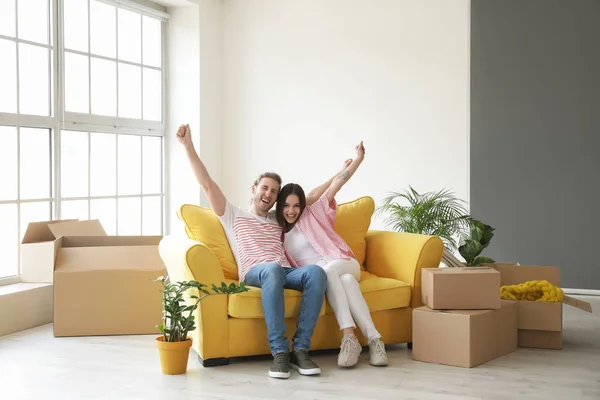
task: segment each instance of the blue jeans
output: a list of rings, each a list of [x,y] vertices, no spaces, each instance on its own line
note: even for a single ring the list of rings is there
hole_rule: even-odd
[[[324,299],[326,288],[326,274],[322,268],[316,265],[311,265],[295,268],[283,267],[276,263],[263,263],[255,266],[248,271],[243,281],[248,285],[262,288],[262,305],[268,332],[268,338],[272,354],[290,351],[289,341],[284,335],[286,328],[284,320],[285,305],[284,300],[284,288],[294,289],[303,292],[301,301],[300,310],[297,320],[297,328],[293,338],[293,350],[303,349],[308,351],[310,347],[310,342]]]

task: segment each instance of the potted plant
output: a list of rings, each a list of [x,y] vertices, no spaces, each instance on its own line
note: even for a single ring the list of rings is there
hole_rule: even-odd
[[[387,213],[386,223],[392,230],[404,232],[439,236],[447,249],[453,252],[457,249],[458,243],[468,237],[470,217],[464,205],[464,201],[458,198],[451,192],[445,189],[435,192],[420,194],[409,185],[409,189],[402,192],[393,192],[383,200],[383,205],[378,209],[378,213]]]
[[[220,287],[212,284],[212,292],[206,289],[205,285],[194,280],[178,282],[170,282],[168,277],[162,276],[154,281],[161,282],[164,287],[160,290],[163,294],[163,324],[156,327],[163,334],[155,339],[156,345],[159,351],[162,372],[169,375],[182,374],[187,371],[187,366],[192,339],[187,334],[196,329],[194,313],[200,301],[209,296],[220,294],[233,294],[248,291],[243,281],[238,285],[232,282],[229,286],[223,282]],[[198,294],[189,294],[191,302],[186,304],[184,294],[191,289],[196,289]]]
[[[494,234],[495,229],[488,225],[476,219],[471,219],[471,231],[470,235],[459,248],[459,252],[466,262],[466,266],[477,266],[486,263],[495,263],[493,259],[487,257],[479,256],[486,247],[488,247],[491,240]]]

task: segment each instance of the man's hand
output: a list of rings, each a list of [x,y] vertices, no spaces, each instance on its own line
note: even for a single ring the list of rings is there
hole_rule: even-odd
[[[176,135],[179,142],[186,146],[186,147],[192,144],[191,133],[191,128],[190,130],[189,124],[182,124],[177,131]]]
[[[184,145],[186,153],[190,162],[194,174],[198,182],[207,195],[208,200],[217,216],[223,216],[226,208],[226,199],[219,186],[211,178],[205,166],[194,148],[191,136],[191,130],[188,124],[181,124],[176,133],[177,140]]]
[[[357,159],[362,160],[364,159],[365,153],[365,149],[363,145],[363,141],[362,141],[357,145],[355,146],[355,150],[357,155]]]
[[[345,160],[341,169],[341,171],[342,171],[349,167],[353,160],[351,159],[353,158],[348,158],[350,159]]]

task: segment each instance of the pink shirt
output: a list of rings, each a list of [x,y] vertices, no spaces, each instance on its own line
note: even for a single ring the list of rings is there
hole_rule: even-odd
[[[347,244],[334,230],[337,205],[335,199],[328,203],[327,195],[323,194],[317,201],[310,206],[306,207],[295,226],[302,232],[302,233],[315,250],[324,258],[327,263],[333,260],[355,258],[355,255]],[[297,266],[296,262],[287,254],[291,264],[295,267]]]

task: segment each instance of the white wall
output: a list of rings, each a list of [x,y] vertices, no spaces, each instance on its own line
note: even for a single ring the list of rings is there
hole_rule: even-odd
[[[221,0],[202,0],[199,2],[200,14],[200,125],[198,132],[200,142],[199,152],[202,159],[214,180],[218,182],[222,182],[222,123],[223,119],[222,96],[222,81],[223,59],[222,52],[223,48],[222,37],[222,12],[223,8]],[[201,189],[201,205],[210,206],[204,193]]]
[[[360,140],[364,140],[367,152],[366,160],[357,173],[337,197],[342,202],[364,195],[371,195],[378,204],[389,191],[402,190],[412,184],[419,192],[449,188],[468,201],[469,185],[469,1],[341,0],[198,0],[198,12],[185,8],[171,9],[171,85],[169,153],[170,233],[182,231],[174,211],[184,202],[207,205],[173,134],[179,123],[189,122],[193,130],[195,143],[213,178],[220,184],[228,198],[243,207],[248,204],[251,183],[260,172],[271,170],[280,173],[285,182],[299,182],[308,190],[336,172],[344,159],[353,156],[353,147]],[[381,219],[375,219],[371,227],[382,228]]]
[[[353,147],[360,139],[365,141],[366,159],[361,168],[338,196],[339,202],[365,195],[371,195],[378,203],[387,192],[406,189],[409,184],[422,191],[450,188],[468,202],[469,118],[469,6],[468,1],[360,0],[313,0],[295,1],[273,0],[223,0],[223,139],[221,185],[229,199],[244,206],[249,200],[249,188],[256,175],[266,170],[273,170],[281,174],[285,182],[294,181],[309,189],[337,171],[344,159],[353,156]],[[377,220],[371,227],[380,227]]]
[[[166,141],[167,165],[167,233],[183,234],[182,226],[175,213],[183,203],[209,205],[194,177],[183,149],[174,136],[179,124],[189,123],[192,130],[194,145],[216,181],[221,181],[221,123],[222,119],[221,96],[222,27],[221,20],[222,4],[220,0],[202,0],[188,6],[168,8],[170,15],[168,41],[170,63],[169,68],[169,130]]]

